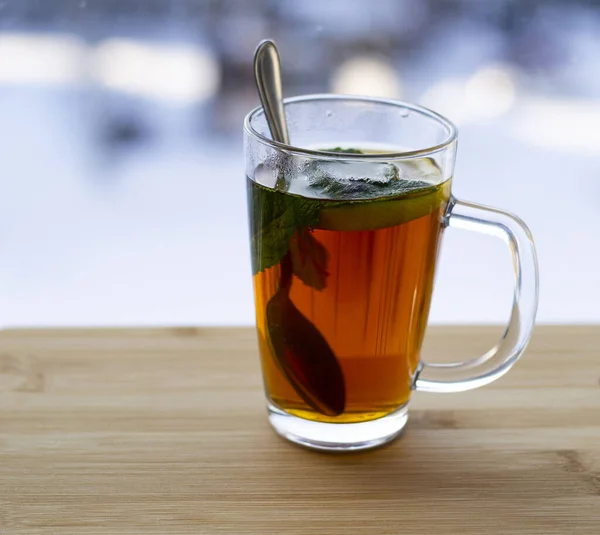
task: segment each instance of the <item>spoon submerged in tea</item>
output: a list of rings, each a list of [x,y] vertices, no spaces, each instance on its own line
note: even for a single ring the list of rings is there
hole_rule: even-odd
[[[289,250],[280,262],[280,275],[279,288],[266,305],[266,314],[268,335],[274,358],[278,367],[301,398],[316,411],[329,416],[338,416],[345,410],[346,397],[344,377],[339,362],[325,338],[312,322],[299,311],[290,298],[290,292],[293,279],[293,265]],[[259,95],[273,140],[289,145],[289,138],[282,96],[282,87],[279,54],[274,42],[266,39],[258,45],[254,58],[254,73]]]

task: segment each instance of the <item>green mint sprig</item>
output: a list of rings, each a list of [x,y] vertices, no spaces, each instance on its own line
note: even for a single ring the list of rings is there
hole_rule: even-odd
[[[312,229],[317,225],[323,201],[283,193],[251,182],[250,187],[251,225],[251,254],[253,275],[278,264],[289,251],[291,256],[293,272],[305,284],[318,290],[323,289],[326,284],[328,256],[327,249],[312,235]],[[326,149],[331,152],[362,154],[362,150],[337,148]]]

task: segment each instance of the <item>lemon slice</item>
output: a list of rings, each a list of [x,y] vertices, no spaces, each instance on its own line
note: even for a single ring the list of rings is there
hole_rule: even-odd
[[[375,230],[399,225],[430,214],[448,201],[449,195],[449,180],[443,184],[425,189],[420,192],[391,198],[366,201],[356,201],[340,204],[330,207],[325,206],[321,209],[318,223],[316,228],[320,229],[338,231],[354,231]]]

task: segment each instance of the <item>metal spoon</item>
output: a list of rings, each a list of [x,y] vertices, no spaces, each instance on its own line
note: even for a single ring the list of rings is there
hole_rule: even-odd
[[[269,341],[277,365],[297,393],[307,404],[320,413],[330,416],[337,416],[344,411],[346,398],[344,378],[338,360],[324,337],[311,321],[302,314],[290,299],[290,292],[293,279],[293,264],[289,251],[280,262],[280,275],[279,288],[267,304],[266,311]],[[256,83],[272,138],[276,141],[289,144],[289,138],[282,97],[281,73],[279,55],[275,43],[270,40],[264,40],[257,47],[254,58],[254,68]]]
[[[255,79],[260,99],[264,109],[268,125],[273,139],[282,143],[289,144],[289,137],[283,103],[280,58],[275,42],[267,39],[260,42],[255,52],[254,61],[254,69]]]

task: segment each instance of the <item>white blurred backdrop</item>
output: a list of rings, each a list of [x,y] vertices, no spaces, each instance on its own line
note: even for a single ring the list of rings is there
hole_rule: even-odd
[[[390,96],[421,103],[447,115],[460,127],[460,138],[454,190],[457,197],[507,209],[521,216],[530,226],[538,247],[541,275],[540,322],[600,322],[600,7],[589,1],[378,0],[281,2],[273,0],[103,0],[10,0],[0,2],[0,326],[253,324],[253,317],[241,128],[244,114],[257,104],[250,66],[254,47],[261,38],[274,37],[281,49],[286,95],[326,91]],[[511,264],[502,242],[450,229],[445,236],[431,316],[433,323],[503,323],[508,316],[512,297]]]

